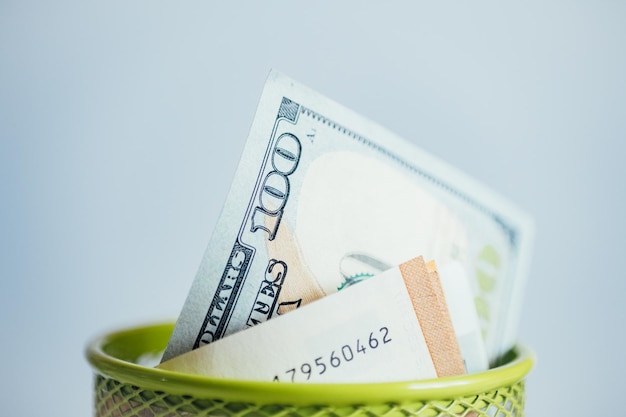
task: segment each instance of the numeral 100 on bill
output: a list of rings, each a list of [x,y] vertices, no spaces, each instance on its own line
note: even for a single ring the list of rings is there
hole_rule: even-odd
[[[343,365],[354,360],[358,360],[359,355],[366,355],[369,350],[375,350],[392,341],[388,327],[383,326],[377,331],[371,332],[367,338],[363,339],[358,338],[356,341],[350,344],[346,344],[337,349],[333,350],[327,355],[317,357],[311,362],[305,362],[296,367],[286,370],[279,378],[278,374],[274,376],[273,381],[279,381],[300,382],[307,381],[316,376],[322,375],[335,369],[339,368]]]

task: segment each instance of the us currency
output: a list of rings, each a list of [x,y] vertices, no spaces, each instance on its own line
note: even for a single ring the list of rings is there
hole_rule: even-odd
[[[248,330],[239,332],[161,363],[159,367],[163,369],[222,378],[292,382],[382,382],[424,379],[465,374],[465,368],[442,291],[437,271],[427,266],[421,256],[377,275],[370,279],[303,307],[294,312],[260,324]]]
[[[529,257],[533,223],[526,214],[478,182],[385,129],[273,70],[268,78],[231,188],[163,357],[166,360],[298,308],[401,263],[418,253],[435,260],[441,268],[459,267],[468,277],[489,359],[493,362],[514,345]]]

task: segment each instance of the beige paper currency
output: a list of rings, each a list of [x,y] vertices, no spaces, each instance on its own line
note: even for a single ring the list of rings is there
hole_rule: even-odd
[[[425,379],[465,373],[464,363],[456,339],[436,270],[427,268],[421,256],[369,279],[333,294],[294,311],[161,363],[159,368],[175,371],[225,378],[294,382],[378,382]]]

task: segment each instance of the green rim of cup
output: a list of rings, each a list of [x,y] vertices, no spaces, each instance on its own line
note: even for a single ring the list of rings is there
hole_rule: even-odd
[[[390,402],[441,400],[471,396],[510,386],[523,379],[534,365],[534,354],[530,349],[519,344],[508,354],[504,365],[483,372],[468,375],[425,380],[384,383],[334,384],[299,383],[282,383],[223,379],[163,370],[145,366],[135,363],[143,356],[157,356],[163,351],[173,330],[173,323],[163,323],[136,327],[109,333],[95,339],[87,346],[86,356],[96,373],[115,379],[124,384],[175,395],[190,395],[197,398],[216,399],[233,402],[248,402],[260,404],[275,404],[286,403],[297,405],[327,404],[337,406],[352,404],[378,404]]]

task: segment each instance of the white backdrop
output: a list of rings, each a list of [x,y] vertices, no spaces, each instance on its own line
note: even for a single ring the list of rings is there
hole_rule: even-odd
[[[0,395],[2,415],[86,416],[91,414],[91,373],[83,353],[86,341],[105,330],[142,322],[177,317],[225,197],[269,69],[273,67],[378,122],[489,185],[534,215],[537,237],[519,338],[535,350],[539,359],[528,380],[527,415],[584,416],[599,412],[620,414],[624,372],[625,262],[625,173],[623,166],[626,111],[626,6],[616,1],[534,1],[511,5],[494,2],[413,4],[396,2],[276,2],[215,6],[208,2],[111,1],[105,2],[2,0],[0,6],[0,324],[2,329]]]

